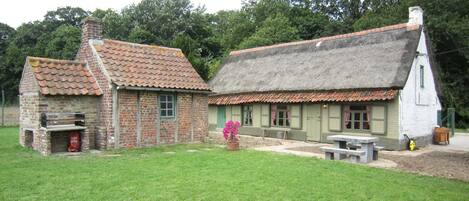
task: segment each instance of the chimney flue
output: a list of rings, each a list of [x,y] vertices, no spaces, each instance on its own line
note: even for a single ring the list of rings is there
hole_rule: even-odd
[[[423,12],[422,8],[418,6],[413,6],[415,7],[409,7],[409,19],[408,24],[414,24],[423,25]]]
[[[88,17],[84,18],[81,23],[82,25],[82,42],[87,42],[92,39],[97,40],[102,40],[102,29],[101,20],[97,18],[88,16],[90,17]]]

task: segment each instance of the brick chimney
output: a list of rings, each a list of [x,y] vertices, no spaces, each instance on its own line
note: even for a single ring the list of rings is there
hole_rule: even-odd
[[[423,25],[423,12],[422,8],[418,6],[413,6],[415,7],[409,7],[409,19],[408,24],[414,24]]]
[[[102,30],[101,20],[97,18],[88,16],[90,17],[88,17],[84,18],[81,23],[82,25],[82,43],[84,42],[89,43],[87,42],[91,39],[100,40],[102,39],[102,34],[103,28]]]
[[[81,21],[82,29],[82,33],[80,49],[79,49],[75,58],[77,60],[84,61],[91,55],[89,49],[89,41],[92,40],[101,40],[103,39],[102,34],[102,29],[101,20],[97,18],[93,17],[86,17]]]

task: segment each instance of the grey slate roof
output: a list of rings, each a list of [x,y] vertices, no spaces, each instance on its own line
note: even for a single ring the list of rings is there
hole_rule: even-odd
[[[215,76],[209,83],[214,93],[223,94],[268,91],[294,91],[317,90],[365,89],[384,88],[402,88],[405,84],[416,52],[421,30],[421,26],[415,25],[400,24],[386,27],[347,34],[310,40],[250,49],[231,52],[230,56],[226,59]]]

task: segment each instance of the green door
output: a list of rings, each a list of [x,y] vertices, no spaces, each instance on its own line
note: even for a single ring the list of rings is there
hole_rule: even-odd
[[[320,105],[313,105],[310,104],[306,105],[306,122],[307,136],[307,140],[320,141],[320,134],[321,114],[320,109],[321,109]]]
[[[217,127],[220,128],[224,128],[224,127],[226,120],[226,107],[224,106],[218,106],[217,113]]]

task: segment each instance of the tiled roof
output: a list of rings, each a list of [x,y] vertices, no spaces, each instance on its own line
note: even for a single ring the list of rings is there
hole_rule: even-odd
[[[102,61],[107,72],[112,82],[119,86],[145,87],[160,88],[198,90],[209,91],[210,89],[204,81],[198,74],[184,55],[180,49],[162,47],[158,46],[137,44],[112,40],[103,40],[103,43],[95,43],[93,45]]]
[[[393,89],[371,89],[369,90],[334,91],[325,91],[303,92],[269,92],[255,93],[235,94],[219,95],[209,96],[209,104],[214,105],[229,105],[249,103],[302,103],[307,102],[311,103],[320,102],[352,102],[375,101],[383,101],[395,99],[398,91]]]
[[[95,79],[87,68],[85,63],[73,61],[61,60],[33,57],[28,57],[28,62],[31,67],[40,89],[41,94],[46,95],[101,95],[102,92]]]

